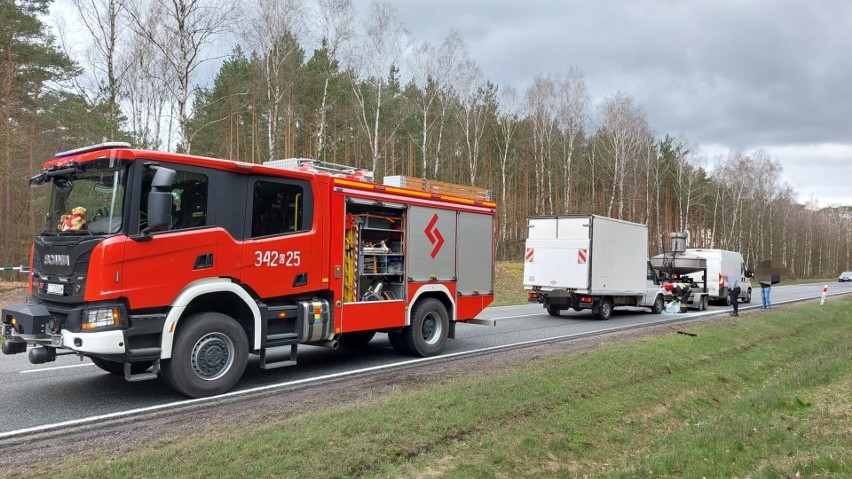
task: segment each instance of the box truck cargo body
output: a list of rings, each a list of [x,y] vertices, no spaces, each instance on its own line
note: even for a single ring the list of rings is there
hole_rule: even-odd
[[[577,310],[590,309],[602,319],[609,319],[614,307],[625,306],[650,307],[656,314],[662,310],[664,295],[648,262],[648,235],[646,226],[639,224],[593,215],[532,217],[528,219],[528,236],[525,247],[524,288],[530,292],[530,299],[543,303],[551,315],[558,315],[560,311],[571,308]]]
[[[707,275],[707,286],[709,298],[713,301],[730,306],[728,275],[738,275],[741,290],[739,296],[741,302],[747,303],[751,302],[752,287],[742,255],[738,252],[718,249],[686,249],[685,252],[706,259]]]

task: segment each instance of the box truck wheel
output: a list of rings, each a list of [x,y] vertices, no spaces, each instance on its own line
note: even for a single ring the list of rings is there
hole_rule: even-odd
[[[613,310],[613,302],[611,298],[602,298],[599,305],[598,305],[596,313],[601,320],[608,320],[612,316]]]
[[[402,335],[403,343],[410,354],[423,357],[438,355],[442,350],[446,341],[449,327],[448,315],[443,303],[435,298],[426,298],[417,302],[411,314],[411,325],[403,329]]]
[[[221,313],[206,312],[192,315],[180,321],[177,328],[171,359],[165,360],[162,367],[163,377],[170,386],[189,397],[203,397],[221,394],[233,388],[240,379],[246,367],[248,356],[248,341],[244,330],[235,320]]]
[[[708,296],[705,295],[701,297],[701,300],[699,310],[703,310],[702,311],[707,309],[709,300],[708,301]]]
[[[552,316],[559,316],[561,309],[555,306],[551,305],[547,306],[547,312]]]
[[[90,357],[91,360],[96,366],[105,371],[115,375],[124,376],[124,363],[102,359],[97,357]],[[131,374],[139,374],[147,370],[153,365],[153,361],[144,361],[140,362],[131,363]]]
[[[657,296],[653,305],[652,309],[652,313],[654,314],[658,314],[662,313],[664,306],[664,300],[662,295],[657,295]]]

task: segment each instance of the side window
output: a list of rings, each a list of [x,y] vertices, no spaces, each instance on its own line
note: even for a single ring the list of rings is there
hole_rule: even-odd
[[[306,201],[304,188],[297,184],[259,180],[254,183],[253,190],[251,233],[252,238],[291,233],[310,230],[310,215],[306,216],[305,200]]]
[[[200,173],[177,170],[176,179],[171,193],[172,197],[171,229],[176,230],[207,226],[208,198],[208,177]],[[147,206],[147,198],[155,170],[147,168],[142,181],[142,199],[140,223],[140,230],[147,226],[147,221],[145,217],[145,213]]]

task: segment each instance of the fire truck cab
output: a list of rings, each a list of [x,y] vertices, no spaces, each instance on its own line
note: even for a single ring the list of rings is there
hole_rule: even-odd
[[[132,381],[162,377],[171,387],[192,398],[219,394],[235,387],[253,354],[259,356],[260,369],[295,365],[299,343],[330,347],[366,345],[377,333],[387,333],[394,350],[423,357],[439,354],[459,323],[494,324],[475,317],[493,301],[494,225],[495,204],[488,199],[372,183],[368,172],[306,160],[278,160],[264,165],[136,149],[125,143],[107,143],[58,154],[29,183],[52,188],[44,208],[46,221],[31,250],[30,295],[26,303],[5,306],[0,317],[4,354],[28,353],[31,363],[54,361],[58,353],[86,356],[102,369]]]

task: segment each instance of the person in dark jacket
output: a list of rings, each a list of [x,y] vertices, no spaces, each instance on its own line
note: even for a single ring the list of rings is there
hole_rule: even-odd
[[[731,302],[733,309],[731,316],[738,317],[738,309],[739,295],[741,291],[739,284],[739,274],[729,274],[727,278],[728,282],[729,292]]]

